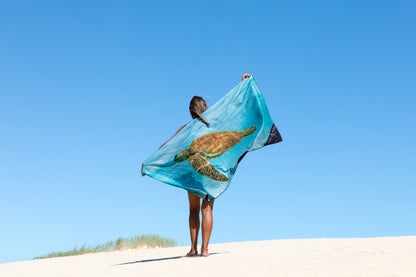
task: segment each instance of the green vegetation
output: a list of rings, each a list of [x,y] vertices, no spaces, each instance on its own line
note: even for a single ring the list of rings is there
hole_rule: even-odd
[[[63,252],[53,252],[46,255],[34,257],[33,259],[40,259],[65,256],[80,255],[89,253],[104,252],[109,251],[131,249],[135,248],[148,247],[152,248],[159,247],[172,247],[177,245],[176,241],[170,238],[165,238],[158,235],[142,235],[128,238],[121,237],[114,241],[110,241],[106,243],[98,245],[94,247],[84,245],[80,248],[75,247],[71,250]]]

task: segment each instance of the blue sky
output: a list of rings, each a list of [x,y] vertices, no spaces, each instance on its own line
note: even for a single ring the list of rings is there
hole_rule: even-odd
[[[201,95],[211,106],[237,84],[245,71],[253,74],[284,141],[248,154],[239,167],[228,190],[215,201],[212,243],[255,240],[331,237],[364,237],[416,235],[416,149],[414,145],[416,138],[416,69],[415,4],[411,1],[215,1],[196,3],[192,1],[1,1],[0,6],[0,236],[0,263],[24,260],[53,251],[67,250],[85,243],[94,245],[122,236],[157,234],[174,238],[181,245],[189,245],[187,192],[140,175],[140,164],[190,118],[188,107],[192,95]]]

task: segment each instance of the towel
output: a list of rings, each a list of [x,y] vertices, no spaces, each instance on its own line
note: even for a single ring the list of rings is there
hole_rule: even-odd
[[[246,153],[260,148],[264,146],[282,141],[281,136],[270,116],[264,100],[252,76],[243,80],[234,88],[216,103],[206,110],[202,115],[208,122],[209,126],[197,119],[191,121],[181,129],[178,133],[146,160],[142,165],[142,176],[147,175],[165,183],[185,189],[201,198],[210,200],[221,195],[228,187],[239,163]]]

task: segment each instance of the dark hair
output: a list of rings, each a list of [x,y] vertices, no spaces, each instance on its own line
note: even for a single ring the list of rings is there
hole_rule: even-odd
[[[192,117],[194,118],[198,118],[199,119],[207,125],[209,126],[209,124],[201,115],[202,113],[208,109],[207,105],[205,101],[202,97],[196,96],[194,96],[191,101],[189,107],[190,112]]]

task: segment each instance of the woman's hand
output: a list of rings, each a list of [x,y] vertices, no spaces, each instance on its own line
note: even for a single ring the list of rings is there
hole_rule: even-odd
[[[242,80],[243,80],[252,76],[251,74],[246,73],[242,75]]]

